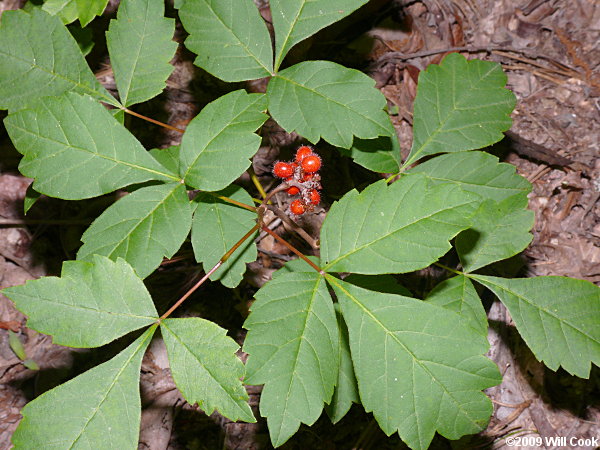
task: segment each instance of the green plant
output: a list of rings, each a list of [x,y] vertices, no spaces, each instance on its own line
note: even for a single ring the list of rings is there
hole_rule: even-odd
[[[140,420],[139,374],[142,356],[158,326],[166,345],[174,381],[187,400],[209,413],[216,409],[231,420],[255,421],[242,383],[264,384],[259,411],[267,418],[273,445],[282,445],[302,424],[313,424],[325,408],[334,423],[341,419],[354,401],[371,411],[386,434],[397,433],[412,448],[427,448],[436,431],[451,440],[483,429],[493,409],[483,390],[502,381],[498,369],[487,357],[487,319],[473,281],[491,290],[508,308],[519,332],[538,359],[555,371],[560,366],[573,375],[588,377],[592,363],[600,365],[600,290],[589,282],[561,277],[507,279],[475,272],[519,253],[530,243],[533,214],[526,210],[529,183],[491,155],[476,150],[499,141],[511,123],[509,116],[515,101],[499,65],[452,54],[420,74],[414,113],[414,143],[402,166],[395,131],[384,109],[386,102],[368,76],[329,61],[308,61],[279,69],[291,47],[360,7],[367,0],[270,1],[276,43],[274,55],[269,33],[252,1],[208,0],[177,2],[182,23],[190,34],[185,45],[197,54],[196,64],[226,82],[270,77],[266,95],[236,90],[207,105],[188,125],[180,146],[148,152],[122,124],[122,112],[161,93],[172,68],[174,20],[165,18],[161,0],[123,0],[106,36],[120,101],[113,97],[96,80],[61,20],[39,9],[4,13],[0,25],[0,107],[10,111],[4,123],[17,150],[24,155],[20,167],[38,193],[69,200],[92,198],[131,185],[135,190],[109,207],[84,233],[77,260],[64,262],[61,277],[47,277],[3,291],[28,318],[28,327],[52,336],[55,344],[87,348],[101,346],[136,330],[146,329],[117,356],[33,400],[23,410],[23,419],[12,440],[17,448],[136,447]],[[259,228],[278,237],[261,222],[271,194],[291,187],[285,182],[254,208],[249,194],[232,182],[247,169],[261,141],[257,131],[270,114],[287,132],[295,131],[315,145],[321,138],[367,169],[393,174],[389,178],[349,192],[331,207],[320,233],[320,258],[303,258],[286,264],[259,292],[244,326],[249,330],[243,348],[250,355],[245,367],[235,355],[238,345],[217,325],[201,318],[170,318],[171,313],[191,294],[192,290],[160,316],[142,281],[166,258],[174,255],[190,232],[195,256],[207,274],[193,289],[209,278],[231,288],[240,284],[246,263],[257,257],[253,237]],[[415,271],[433,264],[444,267],[452,276],[435,287],[424,299],[417,299],[388,275]],[[463,271],[437,262],[451,249],[453,240]],[[187,190],[200,191],[190,202]],[[414,162],[442,153],[412,168]]]

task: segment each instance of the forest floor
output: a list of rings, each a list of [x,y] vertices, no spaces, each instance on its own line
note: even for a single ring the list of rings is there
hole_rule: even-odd
[[[508,77],[508,86],[518,97],[511,130],[502,142],[490,149],[534,185],[528,202],[536,217],[533,242],[518,261],[519,276],[556,275],[582,278],[600,285],[600,34],[600,3],[596,0],[373,0],[362,10],[297,47],[289,59],[330,59],[364,71],[374,78],[387,99],[405,157],[411,144],[412,108],[419,72],[452,51],[501,63]],[[588,381],[573,377],[561,370],[553,372],[537,361],[520,339],[503,305],[490,300],[489,309],[491,350],[488,355],[498,365],[505,379],[502,384],[486,391],[494,404],[494,412],[487,430],[452,443],[437,435],[430,448],[505,448],[507,436],[600,438],[600,375],[595,366]],[[73,259],[85,226],[115,199],[111,196],[74,203],[42,198],[24,221],[22,203],[30,180],[17,173],[18,156],[3,127],[0,131],[0,287],[14,286],[39,276],[58,274],[63,260]],[[164,346],[155,339],[142,366],[142,423],[140,448],[165,449],[270,448],[265,421],[254,424],[234,424],[217,414],[207,416],[183,400],[170,378]],[[11,435],[20,420],[20,411],[27,401],[105,359],[112,351],[109,346],[104,353],[75,350],[53,345],[50,338],[25,328],[25,319],[7,298],[0,297],[0,448],[9,448]],[[261,240],[258,261],[249,265],[245,285],[231,292],[212,283],[196,294],[183,313],[205,317],[226,328],[241,345],[244,335],[242,324],[253,294],[291,254],[267,236]],[[137,111],[183,128],[206,103],[233,88],[192,65],[195,56],[180,48],[173,62],[176,68],[163,95]],[[373,449],[404,448],[397,435],[385,437],[372,417],[356,404],[341,422],[333,426],[325,415],[312,427],[302,427],[283,449]],[[202,274],[186,247],[147,281],[154,297],[164,304],[172,302]],[[263,186],[273,186],[270,168],[275,158],[287,159],[299,141],[269,121],[262,129],[263,144],[252,165]],[[345,172],[323,183],[328,193],[323,206],[300,224],[316,237],[329,205],[365,174],[344,158]],[[135,120],[129,126],[148,149],[177,144],[182,136]],[[115,88],[105,46],[98,43],[88,58],[99,79],[111,91]],[[27,355],[41,368],[36,372],[25,367],[10,347],[8,329],[18,334]],[[111,1],[106,13],[90,25],[100,39],[119,2]],[[264,91],[265,80],[235,86],[257,92]],[[23,7],[22,0],[2,0],[0,11]],[[265,20],[270,21],[267,0],[255,0]],[[249,386],[252,407],[257,408],[261,389]],[[238,182],[252,191],[250,177],[242,177]],[[181,42],[184,34],[179,24],[176,38]],[[325,156],[325,165],[335,156]]]

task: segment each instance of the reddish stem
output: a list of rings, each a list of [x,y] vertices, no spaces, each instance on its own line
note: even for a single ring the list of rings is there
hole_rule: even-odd
[[[253,234],[260,228],[259,224],[256,224],[253,228],[240,239],[228,252],[224,254],[214,267],[209,271],[191,288],[165,313],[160,317],[159,322],[165,319],[178,307],[194,292],[223,264],[227,261],[236,250]]]
[[[278,241],[284,245],[302,259],[306,262],[315,270],[320,274],[325,276],[325,272],[292,245],[267,227],[263,225],[262,230],[266,232],[272,236]]]

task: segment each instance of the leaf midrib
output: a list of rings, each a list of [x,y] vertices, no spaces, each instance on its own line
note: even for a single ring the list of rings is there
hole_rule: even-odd
[[[413,140],[413,147],[410,152],[408,160],[403,164],[406,166],[419,158],[419,156],[430,143],[442,132],[445,125],[450,119],[456,111],[461,109],[457,107],[456,88],[455,84],[456,72],[453,67],[450,72],[452,77],[451,81],[452,87],[452,108],[446,115],[443,121],[439,121],[439,125],[437,126],[436,130],[432,132],[413,154],[413,150],[415,150],[414,143],[417,139]],[[477,85],[479,83],[491,73],[497,67],[493,66],[486,73],[481,75],[477,81]],[[435,87],[436,96],[439,95],[439,87],[437,84]],[[439,116],[439,109],[436,104],[436,110]]]
[[[37,138],[42,141],[44,140],[49,141],[54,144],[63,147],[63,148],[51,154],[45,155],[46,158],[55,157],[58,153],[66,151],[65,148],[83,152],[117,164],[127,166],[134,169],[147,172],[165,177],[178,182],[180,181],[178,177],[149,168],[124,161],[115,159],[103,154],[92,151],[82,147],[75,146],[70,143],[66,143],[52,139],[47,136],[35,133],[14,123],[14,120],[11,124],[11,126],[20,131],[26,134],[29,134]],[[36,159],[31,159],[31,156],[25,155],[31,163]]]
[[[586,332],[581,330],[574,325],[569,322],[564,318],[558,316],[542,306],[531,302],[525,297],[513,291],[508,288],[498,284],[492,281],[487,277],[482,276],[465,274],[465,275],[478,279],[484,280],[488,283],[514,296],[518,299],[522,301],[535,310],[538,310],[543,312],[550,316],[562,324],[563,323],[587,338],[591,341],[597,344],[600,344],[600,342],[593,337],[588,335]],[[567,338],[565,337],[563,332],[563,337]]]
[[[239,410],[245,413],[236,400],[230,393],[221,383],[206,364],[203,363],[190,348],[173,330],[169,328],[164,320],[161,324],[164,328],[166,328],[176,341],[193,357],[206,372],[222,391],[224,391],[227,396],[236,406]],[[198,402],[198,399],[192,400]],[[210,406],[214,408],[214,405],[210,405]]]
[[[296,356],[294,359],[294,363],[292,371],[290,372],[292,376],[289,377],[288,391],[287,391],[285,399],[285,406],[283,416],[287,415],[288,407],[287,407],[293,383],[292,380],[296,373],[296,369],[300,358],[298,356],[300,353],[302,345],[306,340],[304,336],[308,325],[308,321],[314,308],[314,304],[318,293],[318,287],[321,281],[321,277],[317,277],[315,288],[310,292],[312,293],[310,302],[306,311],[304,323],[302,327],[302,333],[299,333],[297,341],[298,342]],[[324,389],[325,385],[323,378],[322,370],[318,370],[322,383]],[[282,419],[278,435],[280,435],[283,424],[283,420]],[[320,369],[321,369],[321,363],[317,357],[316,359]],[[294,419],[298,420],[295,416]]]
[[[46,303],[50,305],[58,305],[64,307],[68,309],[72,309],[95,313],[100,314],[104,314],[114,316],[118,316],[127,318],[144,319],[148,319],[153,321],[157,319],[157,317],[138,315],[137,314],[116,312],[94,308],[90,306],[70,304],[42,297],[25,294],[18,294],[20,295],[29,298],[33,301],[38,302],[42,302]]]
[[[285,54],[284,50],[293,32],[295,27],[299,21],[307,1],[303,0],[298,12],[291,23],[288,34],[286,35],[282,45],[279,50],[277,56],[274,66],[274,70],[277,71],[286,53]]]
[[[138,66],[143,45],[146,38],[147,17],[149,6],[150,5],[146,4],[145,12],[145,19],[143,25],[142,35],[142,39],[138,39],[135,43],[137,44],[137,54],[130,71],[126,75],[126,79],[124,80],[126,84],[124,87],[125,93],[124,97],[122,101],[125,106],[131,106],[128,103],[128,99],[131,92],[131,86]],[[117,15],[117,21],[120,19]],[[134,28],[129,28],[131,29],[135,32]]]
[[[220,22],[223,27],[231,33],[236,39],[239,44],[245,51],[249,55],[257,62],[260,67],[266,71],[267,75],[274,75],[269,68],[263,64],[263,62],[247,47],[237,35],[232,28],[228,26],[211,6],[204,0],[205,5],[212,13],[215,18]],[[188,10],[188,14],[192,15],[199,16],[199,15],[192,12]],[[194,36],[191,33],[190,36]]]
[[[228,120],[228,123],[224,124],[210,139],[197,154],[184,173],[183,178],[185,180],[200,158],[207,150],[212,143],[229,127],[232,125],[243,125],[247,123],[251,123],[256,122],[248,120],[241,122],[236,122],[236,120],[244,114],[261,99],[265,97],[258,97],[248,105],[234,117]],[[249,133],[255,134],[254,130]],[[186,150],[189,144],[184,147]],[[202,113],[202,112],[197,116],[198,118]],[[245,132],[241,132],[241,134],[245,134]],[[245,94],[249,96],[252,94]],[[263,112],[255,111],[261,113]],[[183,146],[183,140],[182,143]]]
[[[120,240],[112,243],[112,249],[108,256],[112,256],[117,249],[136,231],[139,226],[149,218],[152,218],[156,211],[161,207],[173,196],[175,192],[182,184],[178,183],[173,183],[170,190],[166,192],[164,196],[160,201],[146,200],[148,202],[154,203],[154,206],[147,213],[147,214],[141,217],[137,216],[134,220],[129,229],[130,231]],[[103,229],[91,237],[94,237],[106,230]],[[150,239],[150,234],[148,237],[148,242]],[[82,236],[83,241],[84,236]]]
[[[330,102],[347,110],[367,121],[386,132],[383,136],[389,136],[389,130],[385,130],[379,123],[372,119],[370,115],[365,115],[358,111],[332,98],[326,96],[318,91],[303,85],[291,79],[284,77],[279,73],[275,76],[284,81],[299,87],[308,91],[324,99],[328,102]],[[299,109],[303,114],[302,108]],[[337,84],[345,84],[339,82]],[[333,123],[335,124],[335,120]]]
[[[337,283],[337,279],[328,274],[326,274],[328,281],[335,285],[340,289],[366,314],[389,336],[401,346],[404,350],[413,360],[417,364],[440,386],[446,395],[456,404],[458,409],[462,411],[464,416],[469,418],[474,425],[478,426],[477,421],[468,414],[470,410],[462,408],[462,404],[453,396],[452,392],[447,390],[444,384],[439,381],[431,372],[427,366],[422,364],[420,359],[398,339],[396,335],[385,327],[383,323],[373,315],[369,309],[368,309],[344,288],[341,284]],[[435,428],[437,431],[437,424]],[[414,375],[414,370],[412,372]]]
[[[93,411],[91,415],[84,425],[83,425],[79,434],[72,443],[69,448],[69,450],[73,449],[76,443],[81,437],[89,424],[97,414],[100,408],[114,387],[121,375],[137,355],[140,350],[145,344],[148,339],[153,333],[148,333],[148,336],[144,339],[140,341],[139,345],[127,360],[121,367],[106,391],[105,395],[101,399],[97,407],[93,409]],[[150,329],[154,328],[155,329],[157,325],[153,325]]]
[[[470,201],[442,209],[425,216],[421,216],[414,221],[406,224],[400,228],[396,228],[391,232],[382,235],[376,239],[368,242],[343,254],[323,267],[325,271],[342,260],[349,257],[355,253],[376,244],[378,242],[406,229],[407,228],[425,220],[431,219],[435,215],[473,203],[473,201]],[[447,223],[446,221],[441,223]]]
[[[450,178],[445,178],[441,176],[435,176],[430,174],[426,172],[413,172],[416,173],[420,173],[430,179],[435,181],[444,182],[461,185],[471,186],[477,189],[482,188],[488,188],[494,191],[508,191],[512,192],[510,196],[522,193],[526,193],[529,189],[528,187],[518,188],[511,186],[504,186],[484,184],[478,184],[473,182],[469,182]]]
[[[114,106],[120,107],[121,106],[117,100],[113,96],[108,96],[100,91],[92,89],[88,86],[72,80],[59,73],[51,72],[43,67],[31,62],[31,61],[6,52],[0,50],[0,54],[6,55],[9,58],[13,58],[18,61],[25,63],[29,66],[37,69],[45,73],[50,75],[55,78],[59,78],[62,80],[80,88],[85,91],[90,93],[99,95],[103,98],[110,104]],[[82,74],[80,71],[80,75]]]

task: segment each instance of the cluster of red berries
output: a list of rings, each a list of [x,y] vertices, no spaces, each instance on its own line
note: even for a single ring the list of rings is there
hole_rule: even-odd
[[[276,177],[281,178],[286,182],[295,184],[288,188],[286,192],[291,196],[300,195],[300,198],[292,201],[290,205],[290,212],[297,216],[311,210],[320,203],[320,195],[319,191],[321,188],[319,170],[322,164],[321,159],[318,155],[314,153],[311,147],[304,145],[298,148],[294,160],[289,162],[280,161],[275,163],[273,169],[273,173]]]

